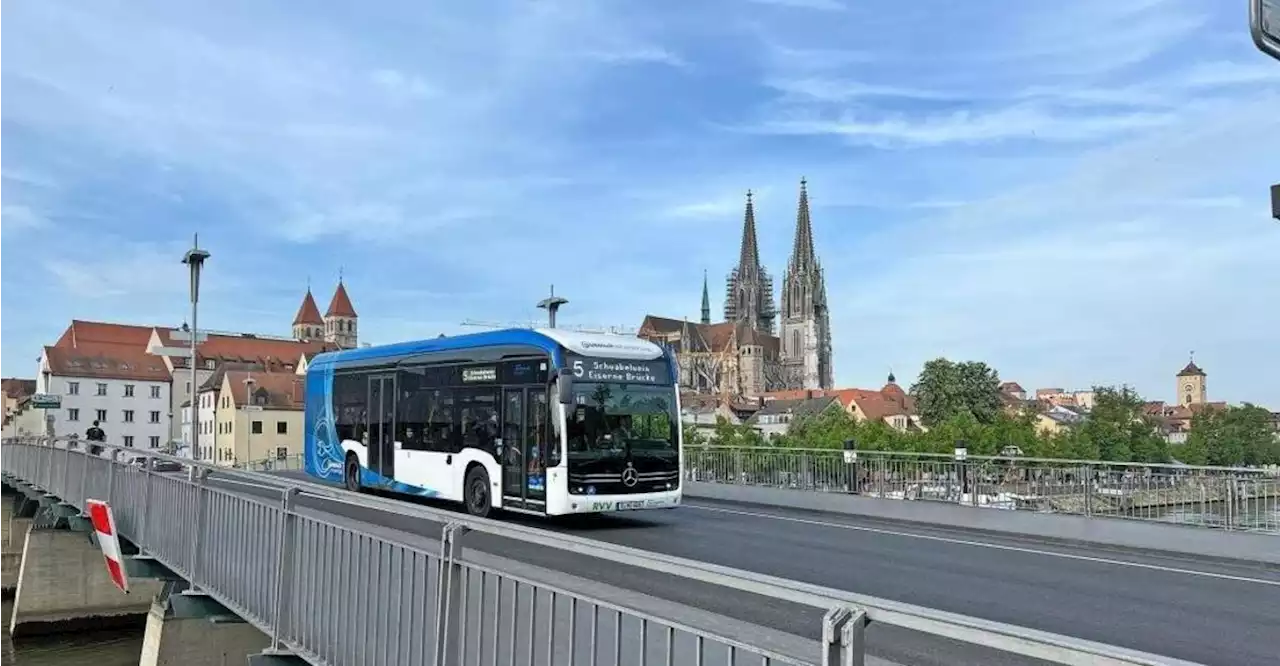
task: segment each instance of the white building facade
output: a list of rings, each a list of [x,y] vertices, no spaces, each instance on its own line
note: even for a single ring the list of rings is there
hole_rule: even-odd
[[[37,392],[61,395],[61,407],[46,412],[53,417],[51,427],[56,436],[78,435],[81,439],[96,420],[104,431],[107,443],[143,449],[158,449],[168,444],[170,431],[169,413],[170,389],[167,373],[159,359],[152,361],[137,358],[141,353],[118,358],[102,354],[85,354],[72,350],[46,347],[40,361],[37,376]]]

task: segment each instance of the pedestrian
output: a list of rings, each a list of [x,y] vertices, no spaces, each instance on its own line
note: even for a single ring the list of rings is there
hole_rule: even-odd
[[[99,427],[99,421],[95,420],[92,425],[86,432],[86,439],[91,442],[105,442],[105,431]],[[95,444],[89,444],[89,454],[98,455],[103,451],[103,447]]]

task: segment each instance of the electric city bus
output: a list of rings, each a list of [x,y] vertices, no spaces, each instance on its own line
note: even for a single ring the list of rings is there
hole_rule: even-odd
[[[463,503],[469,513],[484,517],[493,509],[548,515],[668,508],[680,505],[683,458],[675,360],[663,347],[637,338],[551,329],[508,329],[319,354],[307,366],[305,417],[305,464],[307,473],[324,481],[341,482],[351,491],[371,488]]]

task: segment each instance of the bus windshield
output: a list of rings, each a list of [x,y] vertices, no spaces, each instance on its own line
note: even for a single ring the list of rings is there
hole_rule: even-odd
[[[566,414],[569,461],[605,458],[668,457],[677,453],[677,418],[675,412],[674,390],[670,387],[584,382],[573,384],[573,403]]]

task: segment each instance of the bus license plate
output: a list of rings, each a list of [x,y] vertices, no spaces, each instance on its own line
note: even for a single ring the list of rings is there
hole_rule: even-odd
[[[631,510],[644,508],[645,504],[643,501],[618,501],[616,504],[616,510]]]

